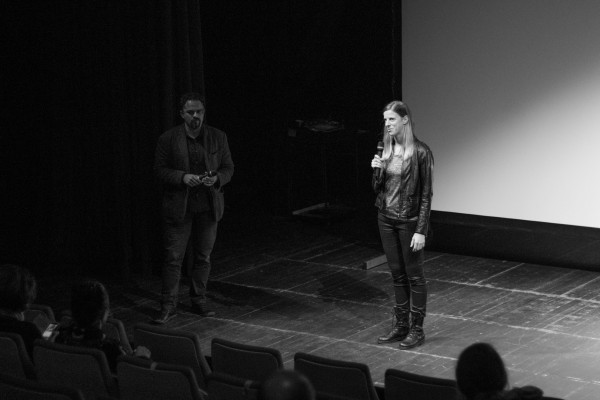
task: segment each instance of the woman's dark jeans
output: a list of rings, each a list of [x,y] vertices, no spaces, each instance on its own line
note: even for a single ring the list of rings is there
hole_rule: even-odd
[[[424,317],[426,313],[427,285],[424,273],[424,250],[413,252],[410,246],[412,238],[416,228],[417,222],[413,221],[406,222],[393,219],[378,214],[378,226],[383,247],[392,276],[396,305],[401,310],[408,312],[409,310],[414,316],[419,315]]]

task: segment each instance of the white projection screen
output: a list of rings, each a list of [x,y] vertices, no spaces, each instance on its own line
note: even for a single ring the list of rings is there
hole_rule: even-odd
[[[600,228],[600,183],[598,155],[600,151],[600,0],[402,0],[402,98],[411,108],[416,125],[415,133],[432,148],[435,160],[433,209],[439,211]]]

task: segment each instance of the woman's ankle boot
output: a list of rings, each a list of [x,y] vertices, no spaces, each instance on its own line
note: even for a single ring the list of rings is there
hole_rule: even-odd
[[[410,329],[405,339],[400,342],[399,347],[401,349],[408,349],[413,348],[419,346],[423,344],[425,340],[425,335],[423,330],[423,326],[424,316],[420,315],[411,315],[411,320]]]
[[[409,314],[408,310],[404,310],[399,308],[400,307],[395,306],[392,312],[392,328],[390,332],[386,335],[379,337],[377,341],[380,344],[389,343],[399,341],[405,339],[409,332],[409,328],[408,319]]]

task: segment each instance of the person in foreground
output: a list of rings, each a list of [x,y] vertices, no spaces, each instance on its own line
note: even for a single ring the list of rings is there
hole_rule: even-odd
[[[258,395],[258,400],[316,400],[316,393],[310,381],[303,375],[297,371],[291,370],[278,370],[271,374],[261,385]]]
[[[37,292],[37,284],[35,278],[26,268],[11,264],[5,264],[0,267],[0,331],[5,332],[16,333],[21,336],[28,352],[31,357],[32,353],[34,340],[43,338],[41,333],[35,324],[25,320],[24,313],[30,305],[35,300]]]
[[[501,357],[492,345],[485,343],[476,343],[469,346],[462,351],[458,359],[455,371],[457,386],[463,400],[534,400],[541,399],[543,395],[543,391],[534,386],[526,386],[519,388],[516,387],[508,390],[508,375],[505,366]]]
[[[205,113],[204,99],[199,93],[189,93],[182,96],[180,102],[180,113],[183,123],[167,131],[159,137],[155,154],[154,171],[163,188],[162,211],[164,230],[164,243],[166,255],[162,271],[162,284],[160,314],[153,322],[160,324],[164,324],[177,314],[178,293],[182,265],[188,244],[190,243],[193,256],[190,291],[192,312],[204,317],[216,314],[208,308],[206,295],[208,280],[211,268],[210,257],[216,239],[218,223],[223,216],[224,206],[223,187],[230,181],[234,171],[234,165],[225,133],[204,123]]]
[[[374,170],[372,185],[377,195],[375,205],[378,209],[378,225],[382,244],[392,276],[395,300],[391,332],[378,338],[378,343],[389,343],[399,341],[400,349],[409,349],[423,344],[425,339],[423,324],[426,313],[427,288],[424,273],[424,248],[428,231],[431,206],[434,158],[431,151],[427,145],[416,138],[411,113],[406,104],[400,101],[392,101],[384,107],[383,114],[384,125],[382,154],[374,156],[370,164]]]
[[[107,338],[103,330],[109,315],[110,306],[108,292],[103,284],[95,280],[83,280],[74,284],[71,291],[71,318],[69,322],[59,328],[59,333],[54,342],[69,345],[101,349],[105,354],[111,370],[115,372],[118,356],[128,354],[117,340]],[[142,346],[138,346],[131,355],[150,359],[150,350]]]

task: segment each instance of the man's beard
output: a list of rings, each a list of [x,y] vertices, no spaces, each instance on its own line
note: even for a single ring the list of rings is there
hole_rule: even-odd
[[[188,125],[192,130],[196,130],[196,129],[200,128],[202,121],[201,123],[200,119],[194,118]]]

